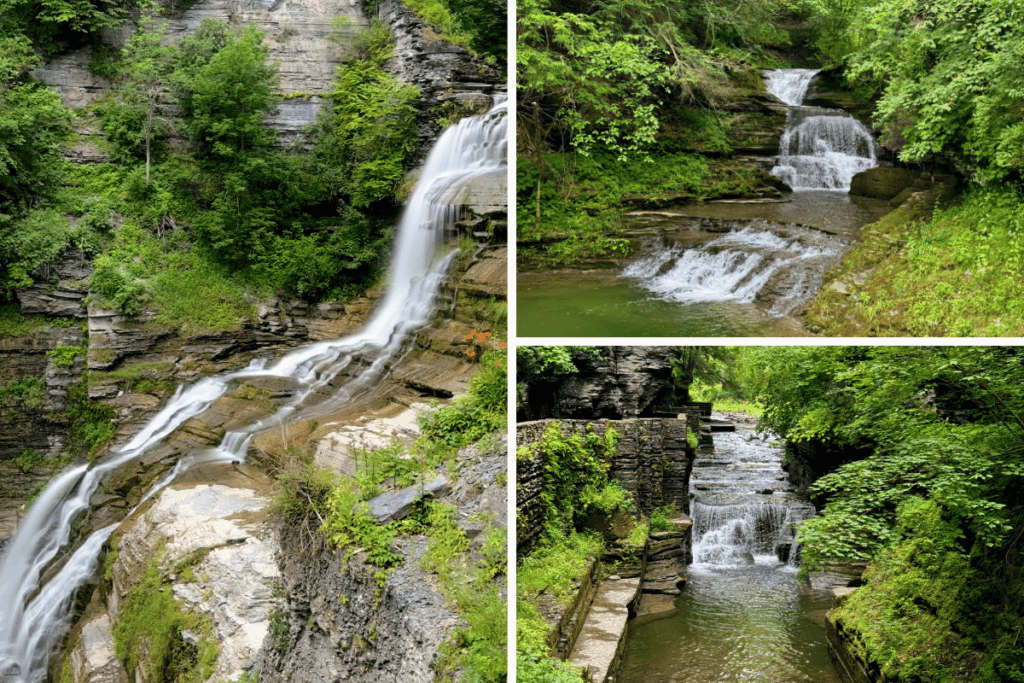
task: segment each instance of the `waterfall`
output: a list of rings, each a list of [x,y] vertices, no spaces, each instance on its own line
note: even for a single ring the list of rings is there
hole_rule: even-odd
[[[818,71],[803,69],[782,69],[764,72],[767,90],[792,107],[788,114],[784,133],[780,140],[779,158],[771,173],[783,180],[796,191],[816,189],[849,191],[851,178],[857,173],[877,166],[876,143],[870,131],[860,122],[842,110],[802,106],[809,84]]]
[[[689,304],[693,303],[730,301],[747,304],[752,303],[771,280],[779,281],[770,311],[778,315],[785,315],[820,286],[821,272],[841,258],[844,244],[841,240],[813,231],[791,227],[772,226],[765,222],[732,230],[698,247],[686,249],[676,244],[658,247],[624,269],[623,275],[637,279],[640,286],[666,300]]]
[[[796,496],[781,467],[783,450],[770,436],[755,433],[748,427],[739,424],[735,433],[716,433],[714,451],[699,450],[691,478],[692,503],[689,510],[694,521],[692,531],[694,565],[737,566],[779,562],[780,555],[786,557],[786,566],[794,567],[797,553],[790,552],[795,543],[795,524],[814,515],[813,506]]]
[[[68,629],[76,590],[95,573],[99,550],[117,525],[106,526],[88,537],[41,587],[40,578],[69,546],[73,520],[90,507],[88,502],[107,474],[140,457],[189,418],[200,414],[228,391],[231,380],[255,376],[291,377],[301,385],[291,403],[281,408],[273,417],[250,426],[246,431],[227,433],[219,447],[201,457],[228,461],[244,459],[250,435],[297,413],[305,399],[323,388],[359,355],[373,355],[373,363],[326,401],[329,406],[338,405],[375,380],[414,330],[427,323],[434,311],[436,295],[455,253],[437,255],[459,215],[458,201],[469,179],[505,170],[507,161],[507,103],[503,98],[484,115],[464,119],[445,131],[429,153],[416,188],[402,215],[392,256],[386,294],[362,332],[343,339],[312,344],[289,353],[267,369],[257,360],[241,371],[203,379],[182,389],[135,435],[98,464],[78,466],[57,476],[39,496],[0,559],[0,594],[5,602],[0,611],[0,679],[8,683],[38,683],[46,677],[48,658]],[[143,497],[143,501],[167,485],[190,463],[180,462]]]

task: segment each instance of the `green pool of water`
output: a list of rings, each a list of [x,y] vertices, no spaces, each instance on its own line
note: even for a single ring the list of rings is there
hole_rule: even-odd
[[[797,319],[773,317],[751,304],[724,302],[683,304],[661,300],[613,270],[596,271],[567,271],[520,274],[517,279],[517,335],[528,337],[599,337],[603,336],[640,337],[803,336],[807,334]]]
[[[689,583],[676,601],[674,612],[638,618],[631,623],[618,683],[721,683],[737,681],[756,683],[840,683],[828,656],[824,630],[824,613],[832,606],[828,591],[810,589],[796,582],[794,571],[759,557],[758,564],[742,567],[692,566],[685,572]]]

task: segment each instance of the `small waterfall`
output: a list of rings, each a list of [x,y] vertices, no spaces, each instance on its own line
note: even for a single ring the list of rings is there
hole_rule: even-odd
[[[868,128],[844,111],[801,106],[809,85],[817,71],[804,69],[781,69],[764,72],[767,90],[793,108],[788,114],[785,131],[780,141],[779,158],[771,173],[783,180],[796,191],[818,189],[848,191],[853,174],[877,166],[876,143]]]
[[[785,557],[787,566],[794,567],[797,553],[790,551],[796,545],[795,524],[814,515],[813,506],[796,496],[781,467],[783,448],[764,435],[756,434],[748,427],[739,424],[736,433],[716,433],[714,450],[699,450],[690,481],[693,500],[690,509],[694,524],[692,531],[694,564],[726,567],[780,562],[780,557]]]
[[[79,466],[56,477],[37,499],[0,559],[0,594],[5,602],[0,612],[0,679],[8,683],[39,683],[47,676],[47,659],[67,631],[76,590],[95,573],[99,550],[117,525],[108,526],[93,533],[66,558],[59,570],[40,587],[40,576],[68,547],[73,519],[89,508],[89,501],[105,476],[142,455],[191,417],[199,415],[228,391],[230,381],[253,376],[291,377],[301,385],[291,404],[281,408],[275,416],[251,426],[246,432],[227,433],[218,449],[194,457],[194,461],[244,460],[250,435],[301,411],[303,401],[323,388],[358,356],[373,356],[373,363],[317,408],[334,407],[376,380],[411,332],[427,323],[434,311],[436,294],[455,253],[436,256],[459,214],[458,200],[468,181],[480,175],[505,172],[507,151],[507,102],[502,98],[487,114],[464,119],[444,132],[428,155],[418,184],[403,213],[394,248],[387,293],[363,331],[341,340],[312,344],[289,353],[267,369],[257,360],[244,370],[201,380],[187,388],[179,388],[173,399],[127,443],[113,450],[101,464]],[[192,463],[180,462],[144,496],[143,501],[171,483],[176,475]]]
[[[839,260],[845,247],[843,241],[815,231],[793,227],[783,228],[763,223],[732,230],[696,248],[685,249],[677,244],[657,247],[646,256],[628,265],[623,272],[624,276],[636,278],[641,286],[663,299],[687,304],[694,303],[730,301],[747,304],[766,297],[770,288],[770,313],[784,316],[820,286],[822,272]]]

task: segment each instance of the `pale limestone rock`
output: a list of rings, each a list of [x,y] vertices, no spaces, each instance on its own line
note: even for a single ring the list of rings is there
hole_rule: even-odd
[[[206,555],[191,567],[193,581],[186,582],[179,576],[173,584],[174,594],[189,610],[209,614],[220,650],[214,670],[213,680],[234,680],[256,656],[268,630],[269,615],[280,600],[272,595],[280,574],[274,557],[278,548],[276,538],[264,531],[267,499],[250,489],[217,484],[166,489],[148,511],[127,524],[118,545],[119,554],[113,568],[114,587],[109,608],[115,613],[137,578],[156,554],[161,543],[166,545],[161,565],[165,571],[193,552],[207,550]]]
[[[105,613],[85,623],[75,646],[71,651],[70,656],[71,667],[74,683],[127,683],[127,676],[116,655],[111,620]]]
[[[414,403],[405,410],[394,416],[374,419],[363,424],[343,425],[336,431],[328,433],[318,442],[314,458],[317,465],[345,474],[355,474],[356,470],[355,454],[359,450],[372,450],[386,447],[396,440],[409,443],[419,435],[418,416],[433,409],[428,404]]]

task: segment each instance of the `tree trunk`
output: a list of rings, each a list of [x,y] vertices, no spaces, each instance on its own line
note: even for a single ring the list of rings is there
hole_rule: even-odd
[[[150,184],[151,143],[151,133],[153,112],[155,105],[155,100],[151,98],[149,104],[149,108],[147,113],[146,136],[146,187],[149,188]]]

